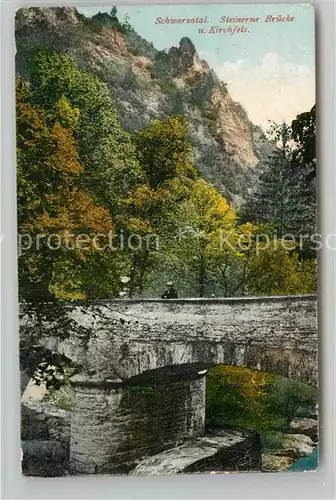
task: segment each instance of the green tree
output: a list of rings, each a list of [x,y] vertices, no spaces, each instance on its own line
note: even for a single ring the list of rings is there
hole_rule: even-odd
[[[200,297],[206,296],[211,290],[216,279],[211,272],[221,253],[221,233],[225,234],[229,233],[235,229],[236,216],[235,211],[218,191],[200,178],[192,186],[189,198],[181,205],[180,228],[180,236],[176,245],[176,253],[185,265],[185,280],[193,280],[194,294]]]
[[[250,257],[248,261],[246,273],[246,285],[249,295],[290,295],[312,293],[316,293],[316,275],[315,270],[316,262],[308,263],[300,262],[296,253],[289,250],[289,242],[270,240],[268,243],[260,244],[258,248],[254,247],[250,252]],[[295,243],[291,245],[295,250]]]
[[[290,176],[290,168],[292,156],[291,133],[291,128],[284,122],[281,124],[272,123],[268,133],[268,138],[273,142],[275,147],[274,151],[269,157],[260,176],[257,184],[247,201],[243,211],[245,219],[255,222],[271,222],[274,226],[280,238],[287,231],[288,225],[288,216],[287,212],[288,200],[288,184]]]
[[[316,232],[316,126],[315,105],[310,111],[299,114],[292,123],[292,137],[296,144],[291,162],[288,199],[289,197],[289,226],[292,232],[296,234],[306,234],[311,235]]]
[[[268,133],[268,138],[274,143],[275,149],[268,159],[255,188],[249,197],[243,210],[243,219],[255,222],[272,222],[280,237],[285,233],[289,232],[295,235],[298,241],[303,234],[312,235],[316,230],[316,119],[314,106],[310,111],[299,114],[289,127],[286,123],[278,124],[273,123]]]
[[[240,295],[238,296],[247,295],[247,272],[250,259],[254,248],[250,246],[249,242],[253,237],[256,228],[251,223],[239,224],[237,217],[235,223],[227,229],[220,229],[220,245],[216,244],[211,246],[211,255],[210,266],[214,281],[218,283],[220,294],[226,297]]]
[[[268,397],[269,405],[272,412],[282,417],[284,430],[288,430],[292,421],[295,417],[300,407],[306,405],[312,406],[312,405],[316,404],[317,393],[316,395],[316,388],[301,383],[291,379],[280,377],[272,384]]]
[[[130,23],[130,18],[128,14],[125,14],[124,19],[122,25],[123,27],[127,32],[132,30],[132,27]]]
[[[113,18],[117,18],[117,7],[115,6],[113,6],[110,12],[110,16]]]
[[[120,200],[139,182],[141,175],[141,170],[135,156],[135,149],[129,134],[122,129],[107,87],[100,83],[98,79],[87,72],[78,68],[72,58],[66,55],[55,54],[44,51],[40,51],[31,57],[29,67],[29,80],[33,103],[44,108],[47,113],[54,114],[60,100],[65,98],[73,109],[80,110],[75,130],[78,147],[79,158],[86,172],[86,182],[89,189],[94,191],[99,200],[108,207],[111,213],[115,214],[120,206]]]
[[[67,231],[72,234],[72,239],[81,234],[93,235],[100,232],[111,230],[113,225],[108,209],[98,205],[83,183],[84,169],[80,162],[74,131],[78,116],[77,110],[72,108],[68,101],[62,96],[55,106],[57,111],[53,117],[41,108],[31,103],[31,94],[26,84],[20,78],[17,82],[17,172],[18,226],[21,237],[24,233],[31,242],[31,248],[21,255],[19,261],[20,291],[21,299],[32,300],[50,299],[57,296],[57,276],[57,263],[66,257],[79,265],[93,249],[83,251],[73,246],[73,252],[66,251],[60,242]],[[55,249],[55,242],[47,241],[50,235],[58,241]],[[53,289],[49,288],[52,280],[54,284]]]
[[[188,137],[187,124],[185,120],[177,115],[168,118],[164,120],[155,120],[151,122],[135,136],[135,142],[137,146],[137,157],[141,166],[146,173],[148,183],[151,188],[157,188],[164,182],[179,176],[194,178],[195,172],[190,163],[192,149]]]

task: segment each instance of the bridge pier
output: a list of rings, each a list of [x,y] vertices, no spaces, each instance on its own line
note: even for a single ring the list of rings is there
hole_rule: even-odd
[[[113,443],[115,440],[112,417],[113,413],[117,411],[118,406],[122,397],[122,389],[114,388],[107,389],[103,385],[82,377],[72,381],[74,392],[73,409],[71,418],[70,449],[70,470],[74,473],[92,474],[99,472],[105,472],[109,462],[113,448]]]
[[[134,468],[140,459],[147,456],[181,444],[187,437],[204,435],[205,413],[205,374],[188,373],[181,379],[162,378],[162,373],[158,380],[152,378],[147,382],[142,378],[140,382],[135,379],[130,383],[113,380],[99,380],[89,376],[75,376],[71,381],[74,391],[74,398],[71,425],[70,458],[70,468],[72,472],[78,474],[125,473]]]

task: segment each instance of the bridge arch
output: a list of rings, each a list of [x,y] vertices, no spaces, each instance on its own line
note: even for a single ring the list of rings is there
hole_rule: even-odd
[[[278,297],[216,299],[136,300],[118,300],[79,304],[65,304],[65,308],[72,321],[70,337],[63,341],[51,336],[46,327],[46,337],[40,341],[57,352],[65,353],[87,373],[94,370],[103,378],[112,376],[124,380],[145,371],[171,365],[200,362],[241,366],[273,372],[307,382],[317,383],[317,305],[315,296]],[[21,335],[24,340],[25,305],[22,309],[22,322]],[[86,340],[78,333],[83,327],[88,332]]]
[[[82,373],[72,379],[75,394],[71,428],[70,458],[73,470],[78,473],[121,472],[131,466],[140,455],[178,442],[183,439],[203,432],[205,406],[205,379],[201,372],[207,367],[220,364],[245,367],[276,373],[315,385],[317,378],[317,305],[315,296],[215,299],[137,300],[118,300],[79,304],[64,304],[67,312],[79,329],[83,327],[90,333],[84,341],[73,326],[68,338],[62,341],[47,332],[41,342],[55,351],[65,354],[82,368]],[[153,442],[140,436],[138,430],[152,425],[149,399],[136,398],[130,388],[154,370],[157,375],[175,372],[173,378],[161,380],[163,418],[175,406],[175,417],[169,433]],[[21,336],[23,340],[27,321],[24,305],[21,312]],[[159,416],[154,422],[160,422]],[[136,449],[136,454],[129,452]]]

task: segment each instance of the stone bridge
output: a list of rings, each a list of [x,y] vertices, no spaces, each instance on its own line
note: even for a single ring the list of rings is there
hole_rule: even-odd
[[[315,295],[279,297],[215,299],[137,300],[114,300],[82,305],[64,305],[75,324],[90,333],[84,339],[73,326],[68,339],[61,341],[49,334],[42,339],[45,346],[65,354],[81,367],[81,373],[73,377],[74,400],[71,424],[70,461],[73,472],[80,473],[122,472],[130,470],[141,458],[181,444],[186,438],[203,435],[205,418],[205,372],[208,367],[218,364],[241,366],[280,374],[313,384],[317,382],[317,304]],[[21,311],[21,331],[24,338],[25,325],[33,320],[25,314],[27,305]]]

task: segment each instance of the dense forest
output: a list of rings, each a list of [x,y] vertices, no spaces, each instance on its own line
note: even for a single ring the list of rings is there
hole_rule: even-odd
[[[303,233],[306,239],[315,231],[315,109],[298,115],[291,125],[273,123],[269,135],[275,146],[255,187],[247,196],[244,205],[237,211],[217,189],[203,179],[194,164],[194,156],[185,119],[177,114],[151,121],[139,131],[129,132],[122,127],[108,88],[87,71],[78,68],[72,57],[43,50],[32,54],[28,63],[29,70],[24,77],[17,77],[17,171],[18,199],[20,300],[35,302],[58,299],[73,300],[115,297],[160,296],[167,280],[174,282],[180,296],[209,297],[213,296],[264,295],[313,293],[316,289],[315,256],[309,247],[309,240],[301,242]]]

